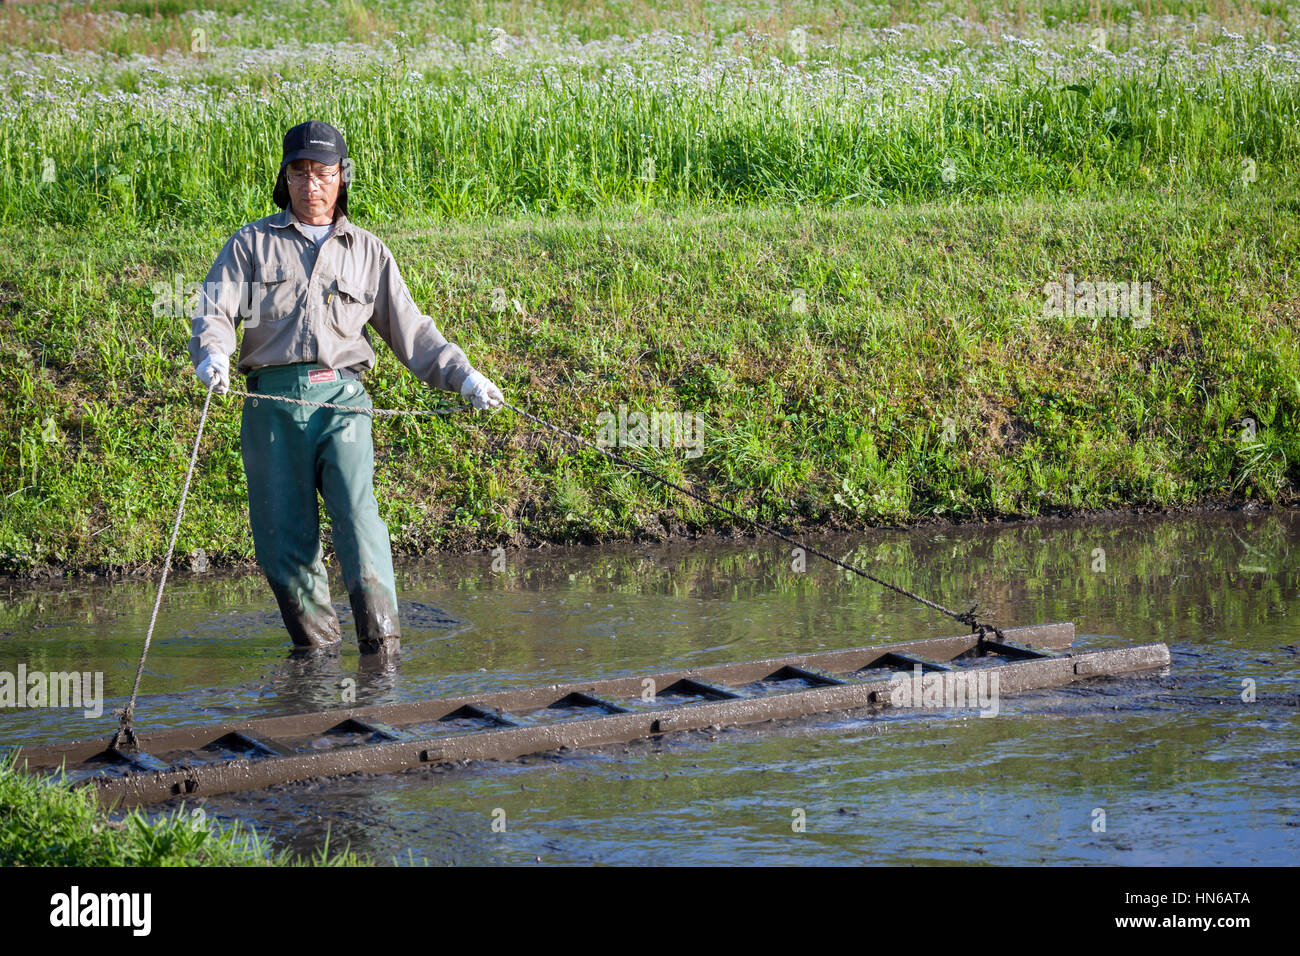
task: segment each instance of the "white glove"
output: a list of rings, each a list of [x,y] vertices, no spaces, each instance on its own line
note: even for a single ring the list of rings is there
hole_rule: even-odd
[[[460,390],[461,396],[469,399],[476,410],[495,409],[501,407],[504,403],[504,396],[498,387],[489,379],[477,371],[473,371],[464,381]]]
[[[205,387],[211,388],[215,379],[216,384],[215,389],[216,394],[223,394],[229,390],[230,380],[230,356],[222,356],[216,353],[207,353],[196,369],[197,376]]]

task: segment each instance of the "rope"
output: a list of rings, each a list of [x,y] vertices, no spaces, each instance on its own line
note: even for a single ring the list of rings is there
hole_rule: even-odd
[[[777,529],[763,524],[714,501],[696,491],[675,483],[601,447],[590,441],[543,420],[509,403],[504,403],[506,407],[528,419],[555,431],[574,443],[593,449],[610,459],[617,462],[705,504],[797,546],[842,568],[948,616],[968,626],[983,639],[990,631],[1001,641],[1004,637],[1001,630],[992,624],[979,622],[973,613],[978,606],[978,602],[965,612],[957,612],[911,591],[875,576],[853,565],[840,560],[816,548],[809,546]]]
[[[373,416],[414,416],[447,415],[464,410],[470,406],[463,406],[424,410],[398,410],[370,408],[293,398],[265,393],[253,393],[231,387],[227,390],[232,394],[258,399],[267,399],[308,406],[328,408],[349,412],[369,414]]]
[[[970,627],[982,643],[990,633],[1000,641],[1005,639],[1002,630],[995,625],[978,620],[974,613],[979,603],[963,612],[958,612],[893,583],[889,582],[723,505],[696,491],[669,480],[580,436],[559,427],[507,402],[504,406],[527,419],[554,431],[576,445],[592,449],[610,459],[704,504],[796,546],[829,562]],[[148,629],[129,701],[121,713],[120,725],[109,744],[109,749],[116,749],[123,741],[134,747],[138,742],[132,724],[135,704],[166,582],[213,392],[211,385],[207,393]],[[379,416],[447,415],[470,408],[466,406],[429,410],[404,410],[378,409],[299,399],[264,393],[252,393],[231,387],[229,393],[249,397]]]
[[[129,700],[120,717],[120,724],[109,745],[110,750],[115,749],[124,742],[133,747],[138,747],[138,741],[132,725],[135,704],[159,610],[165,585],[178,535],[187,496],[198,455],[199,447],[216,382],[215,377],[206,394],[201,416],[164,564],[151,617]]]

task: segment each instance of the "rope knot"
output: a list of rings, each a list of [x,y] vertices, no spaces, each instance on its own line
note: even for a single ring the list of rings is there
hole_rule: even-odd
[[[978,602],[970,607],[967,611],[954,615],[955,619],[971,628],[973,633],[981,630],[981,626],[978,621],[975,615],[975,611],[979,606]]]

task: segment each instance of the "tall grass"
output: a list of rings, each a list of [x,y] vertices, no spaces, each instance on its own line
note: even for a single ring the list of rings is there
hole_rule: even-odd
[[[94,7],[105,24],[136,20],[203,32],[201,51],[184,44],[164,55],[124,58],[105,47],[45,53],[21,44],[0,47],[0,93],[0,221],[241,223],[266,213],[283,131],[310,116],[342,128],[354,153],[353,204],[364,216],[396,219],[415,213],[451,217],[592,211],[613,203],[651,206],[882,203],[947,197],[1068,193],[1288,182],[1294,178],[1300,115],[1300,40],[1288,12],[1194,2],[1096,8],[1077,3],[1029,2],[1010,12],[967,4],[847,5],[833,18],[811,6],[703,5],[680,16],[649,3],[627,7],[562,0],[533,6],[454,4],[432,10],[396,0],[350,0],[327,11],[337,28],[305,23],[318,5],[270,7],[254,0],[198,11],[185,0],[119,0]],[[383,21],[427,28],[390,37]],[[247,45],[254,26],[274,44]],[[628,26],[653,23],[659,30],[633,35]],[[578,19],[595,25],[579,34],[570,29]]]
[[[499,87],[490,82],[424,86],[398,70],[382,70],[365,82],[351,82],[309,98],[297,92],[218,104],[207,121],[164,118],[145,110],[123,111],[108,103],[83,110],[75,120],[32,105],[0,128],[0,220],[241,223],[267,213],[283,130],[311,115],[344,129],[355,158],[350,201],[364,217],[396,218],[416,212],[452,217],[590,211],[611,203],[680,204],[822,204],[921,201],[945,197],[1092,192],[1190,185],[1218,187],[1253,179],[1262,187],[1294,177],[1300,139],[1300,96],[1262,75],[1205,77],[1157,90],[1146,77],[1099,76],[1089,83],[1060,84],[1040,75],[1005,88],[932,90],[902,98],[885,91],[853,92],[846,102],[761,85],[751,90],[657,89],[638,84],[559,79]]]

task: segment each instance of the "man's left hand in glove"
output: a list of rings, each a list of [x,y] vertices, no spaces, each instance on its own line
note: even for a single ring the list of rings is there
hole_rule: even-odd
[[[462,397],[467,398],[476,410],[484,410],[500,408],[505,402],[502,392],[491,380],[477,371],[473,371],[464,381],[460,390]]]

